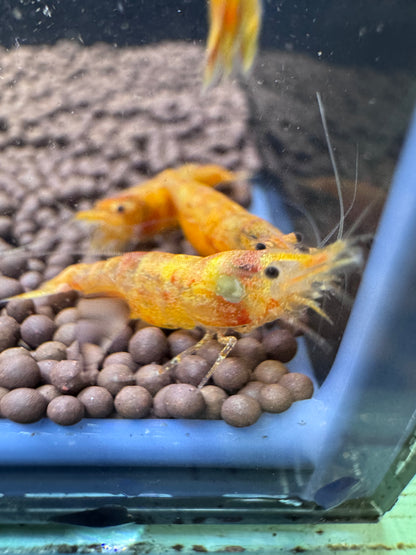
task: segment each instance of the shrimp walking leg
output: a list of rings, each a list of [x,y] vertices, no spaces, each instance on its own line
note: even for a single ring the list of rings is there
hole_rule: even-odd
[[[203,346],[216,335],[219,343],[223,345],[223,347],[219,353],[213,365],[201,381],[198,387],[199,389],[203,387],[214,373],[219,364],[226,358],[237,342],[237,338],[234,336],[225,336],[219,332],[206,331],[203,337],[199,342],[183,351],[174,357],[162,367],[161,373],[164,373],[173,369],[185,356],[194,354]]]
[[[223,348],[220,352],[216,360],[210,369],[201,381],[198,386],[199,390],[206,384],[217,368],[222,361],[226,358],[237,342],[237,338],[234,336],[225,336],[218,332],[217,335],[217,341],[225,346]]]
[[[210,340],[214,337],[214,333],[210,331],[206,331],[203,337],[194,345],[186,349],[177,355],[173,357],[170,361],[164,364],[160,372],[163,373],[167,372],[171,370],[186,356],[194,354],[204,345]]]

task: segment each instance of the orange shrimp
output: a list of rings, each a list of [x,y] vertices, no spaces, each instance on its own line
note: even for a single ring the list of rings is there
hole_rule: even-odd
[[[231,181],[237,175],[218,166],[200,166],[192,165],[173,170],[166,170],[145,184],[132,187],[118,197],[98,201],[92,209],[76,214],[77,219],[84,219],[99,223],[93,246],[98,247],[103,244],[115,248],[121,248],[134,238],[134,233],[139,231],[142,238],[168,229],[180,225],[187,239],[200,255],[207,255],[227,250],[276,248],[290,251],[297,247],[297,238],[295,233],[285,234],[266,221],[250,213],[240,205],[221,193],[210,188],[220,182]]]
[[[85,294],[100,294],[120,297],[128,303],[131,318],[140,318],[149,324],[165,328],[190,328],[201,326],[207,331],[199,345],[216,335],[218,340],[224,346],[217,360],[200,386],[205,383],[218,365],[227,355],[235,344],[237,338],[223,335],[227,329],[246,332],[279,318],[292,323],[298,323],[298,318],[307,306],[326,318],[318,302],[325,292],[336,290],[337,276],[339,272],[358,265],[361,259],[360,251],[347,242],[340,240],[312,253],[292,253],[271,250],[251,251],[241,250],[218,253],[205,258],[196,256],[155,252],[134,252],[89,264],[81,263],[70,266],[37,290],[19,295],[16,298],[33,298],[74,289]],[[169,370],[188,351],[184,351],[164,367]]]
[[[185,236],[199,254],[204,256],[227,250],[250,249],[261,250],[267,248],[281,249],[287,251],[296,250],[297,238],[295,233],[284,234],[277,228],[265,220],[247,211],[240,205],[219,192],[208,188],[196,182],[176,179],[171,179],[167,185],[174,206],[176,210],[179,223]]]
[[[248,72],[254,60],[258,46],[258,39],[261,23],[261,0],[209,0],[209,21],[210,25],[206,51],[206,63],[204,75],[204,87],[208,86],[218,77],[230,75],[234,67],[241,64],[244,73]]]
[[[218,165],[206,165],[186,164],[178,168],[165,170],[146,182],[132,187],[115,197],[103,199],[97,202],[92,209],[77,213],[74,218],[94,223],[95,227],[92,239],[92,247],[97,250],[104,248],[111,250],[123,250],[129,244],[178,226],[176,214],[166,183],[171,180],[179,180],[192,179],[203,184],[208,187],[214,186],[221,182],[235,181],[237,175]]]

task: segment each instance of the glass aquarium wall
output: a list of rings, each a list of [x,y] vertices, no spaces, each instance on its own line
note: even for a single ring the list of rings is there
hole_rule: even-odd
[[[390,507],[414,471],[413,443],[416,382],[414,341],[416,268],[409,248],[414,237],[416,131],[412,117],[416,94],[414,73],[416,8],[411,1],[377,2],[262,2],[258,48],[249,71],[244,72],[244,41],[237,48],[238,36],[222,48],[224,70],[233,44],[241,63],[230,64],[230,75],[206,77],[208,20],[207,3],[194,0],[178,2],[34,2],[7,2],[0,26],[0,298],[0,415],[0,521],[58,522],[91,525],[130,522],[259,522],[330,519],[376,519]],[[195,259],[172,258],[169,268],[162,267],[163,254],[217,257],[210,290]],[[38,296],[28,294],[77,263],[76,270]],[[257,237],[245,209],[275,226]],[[198,387],[216,360],[218,366],[205,385]],[[271,312],[256,318],[267,299]],[[214,335],[199,347],[207,327]],[[85,267],[91,277],[80,285]],[[241,10],[258,3],[240,2]],[[122,293],[113,283],[122,281]]]

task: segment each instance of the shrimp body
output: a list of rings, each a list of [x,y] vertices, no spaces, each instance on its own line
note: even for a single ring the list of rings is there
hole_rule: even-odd
[[[229,75],[235,66],[242,65],[244,74],[250,69],[257,51],[258,43],[258,38],[261,22],[261,0],[209,0],[209,19],[210,25],[206,51],[206,63],[204,77],[204,86],[210,85],[217,76]]]
[[[172,180],[168,186],[172,201],[176,211],[179,223],[186,237],[199,254],[206,256],[218,252],[229,250],[275,248],[289,251],[294,249],[297,243],[297,239],[295,233],[285,234],[265,220],[250,213],[240,205],[219,192],[192,181],[186,181]]]
[[[95,203],[93,208],[76,214],[76,219],[90,222],[95,225],[92,241],[92,248],[97,249],[104,247],[109,249],[122,250],[130,243],[141,239],[145,239],[163,231],[173,228],[178,226],[175,208],[166,185],[170,180],[179,180],[192,179],[209,187],[216,185],[221,182],[233,181],[237,175],[217,165],[205,165],[187,164],[178,168],[166,170],[142,184],[129,188],[116,197],[103,199]]]
[[[180,168],[165,170],[152,179],[143,184],[130,188],[117,197],[99,200],[92,209],[78,213],[76,218],[94,222],[97,226],[92,246],[96,248],[104,246],[121,249],[134,240],[148,238],[155,234],[180,225],[186,237],[199,254],[204,256],[227,250],[276,248],[289,251],[296,249],[297,239],[295,233],[285,234],[265,220],[250,213],[237,203],[211,188],[219,183],[234,180],[237,175],[219,166],[209,165],[204,166],[186,165]]]
[[[149,324],[166,328],[191,328],[201,326],[208,330],[220,332],[230,328],[241,331],[249,331],[278,318],[294,322],[307,306],[323,314],[317,302],[322,295],[336,286],[338,272],[359,264],[361,258],[359,252],[347,243],[340,240],[322,249],[317,249],[311,253],[292,253],[271,250],[251,251],[227,251],[204,257],[156,252],[133,252],[90,264],[77,264],[70,266],[37,290],[19,295],[18,298],[33,298],[74,289],[85,294],[97,294],[117,296],[124,299],[128,304],[132,318],[140,318]]]

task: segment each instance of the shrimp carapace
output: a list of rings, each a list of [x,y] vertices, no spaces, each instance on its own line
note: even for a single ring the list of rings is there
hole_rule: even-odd
[[[161,232],[178,226],[175,208],[172,203],[167,184],[173,180],[187,180],[191,179],[208,187],[212,187],[221,183],[234,181],[238,174],[231,172],[220,166],[212,164],[206,165],[186,164],[178,168],[164,170],[153,178],[143,183],[127,189],[117,196],[100,200],[96,202],[92,209],[79,212],[75,215],[76,219],[86,221],[95,225],[92,238],[92,248],[99,250],[106,249],[119,251],[125,249],[127,245],[146,239]]]

